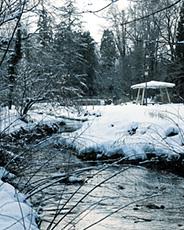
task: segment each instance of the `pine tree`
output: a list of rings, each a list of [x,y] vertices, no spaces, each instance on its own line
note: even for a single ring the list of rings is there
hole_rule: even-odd
[[[103,67],[107,69],[110,68],[110,69],[114,67],[115,62],[116,58],[116,47],[113,32],[107,29],[106,31],[105,29],[102,37],[100,49],[101,59],[101,63]]]
[[[180,14],[180,19],[178,23],[176,38],[177,42],[176,40],[176,56],[178,60],[183,60],[184,58],[184,1],[181,7]]]
[[[39,16],[38,25],[38,36],[39,34],[38,40],[43,47],[49,46],[50,42],[52,41],[53,33],[52,29],[51,24],[52,23],[51,18],[48,14],[48,13],[44,7],[43,5],[42,8],[42,9]]]
[[[184,2],[183,2],[181,7],[180,14],[180,18],[178,24],[176,38],[176,55],[175,66],[174,77],[174,81],[176,84],[176,86],[177,94],[184,99],[184,90],[183,92],[184,84]]]
[[[90,32],[85,32],[81,34],[80,50],[79,53],[81,54],[81,58],[80,69],[79,71],[85,75],[84,78],[86,86],[87,87],[83,89],[85,95],[92,96],[96,95],[97,91],[96,87],[97,87],[96,79],[98,64],[98,60],[96,52],[95,43],[95,42],[92,37],[91,38]]]
[[[60,12],[61,22],[58,24],[55,36],[55,47],[57,51],[57,56],[59,53],[60,59],[61,61],[65,70],[65,73],[68,74],[73,75],[73,69],[75,65],[75,63],[78,57],[77,58],[78,51],[77,53],[79,38],[80,40],[81,23],[79,18],[77,14],[76,15],[77,9],[75,6],[75,1],[73,0],[68,0],[70,1],[65,1],[65,3],[63,7],[61,7],[61,14]]]
[[[84,55],[84,46],[86,48],[86,44],[84,45],[83,42],[81,25],[80,16],[77,12],[77,8],[75,6],[75,0],[69,0],[71,1],[66,1],[64,5],[61,9],[60,15],[61,17],[61,22],[58,24],[57,29],[55,36],[55,42],[54,40],[55,45],[54,49],[56,50],[55,56],[56,62],[58,66],[57,73],[58,71],[58,80],[59,84],[66,83],[69,95],[73,92],[75,96],[78,95],[83,94],[82,90],[84,86],[85,77],[87,76],[86,72],[86,68],[84,63],[86,62]]]
[[[103,87],[104,87],[106,96],[108,96],[112,97],[114,93],[115,81],[115,63],[117,56],[116,50],[116,46],[114,36],[112,31],[107,29],[108,30],[104,30],[101,41],[100,51],[101,59],[100,57],[101,72]]]

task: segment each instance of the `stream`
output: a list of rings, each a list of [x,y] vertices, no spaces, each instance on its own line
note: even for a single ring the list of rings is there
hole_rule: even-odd
[[[184,229],[184,178],[175,175],[167,172],[160,172],[137,166],[89,162],[83,162],[76,158],[72,152],[64,147],[58,146],[49,142],[48,147],[44,146],[37,148],[33,148],[29,153],[29,158],[30,166],[25,170],[23,175],[18,178],[21,191],[27,194],[34,208],[39,214],[41,219],[40,230],[60,230],[64,229],[71,230],[82,230],[86,229],[99,230],[163,230]]]
[[[60,223],[56,229],[85,229],[90,225],[103,218],[114,211],[115,213],[108,217],[103,221],[91,227],[90,229],[97,229],[101,230],[110,229],[118,230],[123,229],[139,229],[143,230],[152,229],[184,229],[184,222],[183,218],[184,214],[184,195],[183,197],[184,191],[183,180],[172,175],[165,175],[152,172],[142,168],[130,168],[130,169],[114,177],[114,178],[98,187],[91,193]],[[109,177],[113,174],[122,170],[122,166],[115,168],[110,168],[100,173],[94,178],[89,181],[89,183],[85,184],[75,196],[68,204],[65,211],[73,205],[90,190],[103,179]],[[78,186],[69,185],[65,186],[64,193],[62,187],[63,199],[55,199],[51,201],[45,206],[44,219],[52,219],[52,209],[57,206],[59,202],[63,203],[68,196],[75,192]],[[49,190],[48,195],[52,194],[55,190],[60,194],[60,189],[58,186]],[[83,176],[88,177],[96,173],[96,169],[84,174]],[[47,223],[43,223],[41,229],[46,229]],[[138,200],[146,198],[143,202]],[[71,224],[67,226],[67,222],[71,222]],[[153,195],[156,197],[149,198]],[[63,228],[65,224],[67,228]],[[60,217],[62,216],[58,216],[57,221]],[[119,208],[120,211],[116,213]]]

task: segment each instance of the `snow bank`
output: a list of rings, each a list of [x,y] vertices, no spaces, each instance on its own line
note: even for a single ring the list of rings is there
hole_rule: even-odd
[[[17,112],[13,106],[12,110],[9,110],[8,107],[0,107],[0,133],[3,132],[9,133],[14,131],[18,129],[20,129],[20,127],[25,127],[25,122],[21,121]]]
[[[26,130],[32,130],[38,125],[47,125],[51,127],[54,123],[57,124],[61,122],[66,122],[66,128],[70,127],[70,121],[67,120],[67,118],[71,119],[76,120],[75,128],[74,126],[73,129],[78,129],[79,126],[81,126],[78,121],[80,112],[73,108],[69,109],[61,106],[52,106],[49,104],[43,103],[42,105],[41,103],[35,105],[35,109],[34,110],[30,110],[27,118],[29,122],[27,123],[26,123],[20,119],[20,116],[14,107],[10,110],[6,107],[0,107],[0,133],[5,133],[7,134],[19,131],[21,127]],[[86,118],[83,119],[86,120]]]
[[[147,159],[148,155],[153,154],[157,156],[163,156],[169,159],[177,158],[179,154],[184,152],[184,138],[183,134],[184,128],[184,122],[182,118],[184,117],[184,106],[180,104],[156,105],[144,106],[132,104],[128,104],[126,105],[116,105],[89,107],[87,109],[89,114],[94,114],[94,116],[88,116],[88,121],[84,123],[82,128],[72,133],[62,135],[65,139],[66,143],[76,149],[78,155],[84,158],[92,154],[92,157],[96,156],[96,158],[110,157],[114,157],[115,155],[124,156],[130,159]],[[100,114],[100,116],[96,116],[95,114]]]
[[[25,197],[20,193],[17,192],[14,188],[14,187],[7,183],[5,183],[0,180],[0,229],[21,230],[29,229],[32,230],[38,230],[38,228],[36,224],[36,216],[29,204],[25,201]]]

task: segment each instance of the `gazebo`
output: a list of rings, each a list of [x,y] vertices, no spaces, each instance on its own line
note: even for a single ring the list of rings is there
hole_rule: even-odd
[[[176,85],[173,83],[164,82],[158,81],[150,81],[148,82],[144,82],[139,84],[133,85],[132,84],[131,89],[138,89],[137,94],[136,100],[136,104],[140,104],[143,105],[148,103],[148,94],[147,89],[155,89],[159,90],[160,96],[160,102],[164,103],[164,95],[167,97],[165,97],[168,103],[172,102],[171,101],[170,96],[168,90],[168,88],[172,88]],[[155,103],[156,101],[154,99],[149,103]]]

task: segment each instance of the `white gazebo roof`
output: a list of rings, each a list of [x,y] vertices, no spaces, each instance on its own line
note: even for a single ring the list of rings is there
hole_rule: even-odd
[[[150,82],[146,82],[134,85],[131,86],[132,89],[139,89],[148,88],[152,89],[167,88],[172,88],[176,85],[173,83],[164,82],[158,81],[148,81]]]

